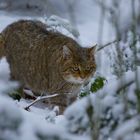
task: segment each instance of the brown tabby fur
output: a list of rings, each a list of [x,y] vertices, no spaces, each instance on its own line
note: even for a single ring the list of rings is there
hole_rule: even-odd
[[[3,55],[4,57],[4,39],[2,34],[0,34],[0,59]]]
[[[21,84],[21,86],[30,88],[37,96],[41,95],[58,93],[61,95],[50,100],[51,104],[59,105],[61,112],[67,105],[67,101],[70,97],[70,103],[73,101],[79,91],[81,86],[90,79],[93,75],[96,67],[93,52],[94,54],[94,48],[83,48],[75,41],[73,39],[59,33],[48,31],[46,29],[46,25],[38,21],[25,20],[21,20],[10,25],[1,33],[4,38],[4,46],[0,45],[0,57],[5,55],[10,65],[11,73],[11,79],[19,81]],[[83,77],[81,78],[86,79],[83,83],[76,83],[70,82],[66,80],[69,74],[73,75],[76,78]],[[69,54],[65,54],[64,50],[64,46],[68,47]],[[80,70],[73,70],[75,66],[80,67]],[[87,66],[90,67],[90,71],[85,69]],[[68,93],[72,93],[73,96],[69,95]],[[5,48],[3,52],[3,47]],[[63,93],[66,93],[64,96]]]

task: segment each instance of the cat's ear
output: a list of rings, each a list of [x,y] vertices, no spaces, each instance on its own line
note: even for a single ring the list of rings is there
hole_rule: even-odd
[[[71,50],[65,45],[63,47],[63,57],[64,59],[68,59],[71,58],[72,54]]]
[[[88,50],[90,54],[90,56],[93,56],[96,52],[96,50],[97,44],[92,47],[88,49]]]

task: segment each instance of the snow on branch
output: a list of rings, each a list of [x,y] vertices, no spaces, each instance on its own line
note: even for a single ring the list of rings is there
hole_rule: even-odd
[[[127,88],[127,87],[135,82],[135,73],[130,71],[127,72],[121,77],[117,80],[113,80],[110,84],[106,85],[102,90],[101,88],[102,93],[103,91],[104,93],[109,91],[109,92],[114,94],[115,93],[119,93],[122,89]]]
[[[78,30],[73,27],[69,21],[63,18],[59,17],[55,15],[53,15],[49,17],[46,21],[48,27],[52,30],[52,29],[56,29],[58,27],[66,29],[67,31],[71,33],[74,37],[78,38],[80,34],[79,34]]]

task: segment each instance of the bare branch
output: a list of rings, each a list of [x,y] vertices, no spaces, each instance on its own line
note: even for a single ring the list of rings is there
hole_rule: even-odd
[[[40,96],[37,98],[27,106],[23,109],[28,110],[29,110],[30,107],[35,104],[41,101],[43,101],[47,99],[52,98],[59,96],[66,95],[70,95],[71,97],[71,93],[70,92],[68,93],[69,92],[59,94],[55,92],[54,94],[45,96]]]
[[[38,102],[45,100],[49,98],[51,98],[61,95],[59,94],[55,94],[51,95],[39,97],[35,100],[29,104],[29,105],[24,108],[25,110],[29,110],[30,107]]]
[[[101,46],[98,46],[100,47],[96,50],[99,51],[105,48],[106,47],[118,42],[119,41],[121,40],[119,39],[120,40],[116,39],[114,41],[110,42],[107,43]]]
[[[117,92],[117,93],[121,93],[119,92],[125,89],[134,83],[134,80],[127,82],[119,86],[121,87],[118,87]]]

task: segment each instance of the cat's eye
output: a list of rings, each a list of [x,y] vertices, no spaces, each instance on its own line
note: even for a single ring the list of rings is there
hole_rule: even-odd
[[[91,69],[90,65],[89,67],[88,65],[86,68],[87,71],[90,71]]]
[[[88,66],[84,69],[87,71],[94,71],[92,70],[96,69],[96,67],[91,65],[92,66]]]
[[[71,69],[74,71],[78,71],[79,69],[79,67],[75,66]]]

